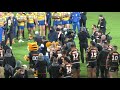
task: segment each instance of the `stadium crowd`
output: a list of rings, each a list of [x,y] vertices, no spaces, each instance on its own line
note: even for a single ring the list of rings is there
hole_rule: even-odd
[[[108,34],[110,33],[106,34],[106,21],[103,15],[99,15],[99,17],[98,24],[93,24],[92,26],[92,30],[93,32],[91,36],[86,26],[87,22],[87,12],[17,12],[16,15],[12,12],[0,12],[0,78],[81,78],[80,73],[82,70],[80,66],[80,62],[86,64],[88,78],[114,78],[114,77],[118,78],[119,65],[120,61],[120,56],[118,51],[117,53],[117,46],[113,46],[109,43],[112,39],[112,37]],[[26,26],[27,27],[28,33],[28,41],[37,42],[38,47],[39,46],[38,50],[34,51],[30,51],[28,58],[29,58],[29,65],[22,64],[22,62],[18,60],[16,60],[14,55],[12,51],[12,44],[16,43],[18,43],[14,41],[17,40],[19,44],[20,43],[24,43]],[[74,39],[79,39],[79,48],[75,46],[77,46]]]

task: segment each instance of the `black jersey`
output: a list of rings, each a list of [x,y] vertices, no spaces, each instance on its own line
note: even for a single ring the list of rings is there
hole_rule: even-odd
[[[65,78],[71,78],[72,66],[71,64],[66,64],[64,68],[64,73],[63,71],[64,77]]]
[[[98,62],[100,65],[101,66],[106,66],[107,59],[110,51],[107,49],[103,49],[100,53],[98,57]],[[108,64],[109,64],[109,63],[108,62]]]
[[[29,54],[30,64],[32,65],[31,68],[33,68],[35,64],[35,63],[38,59],[39,52],[37,51],[31,51]]]
[[[87,58],[88,62],[92,62],[97,60],[98,54],[99,53],[97,48],[95,47],[96,48],[91,48],[87,53],[88,60]]]
[[[58,64],[52,64],[51,66],[50,64],[49,70],[50,78],[59,78],[61,76],[60,73],[60,65]]]
[[[109,59],[110,67],[118,67],[119,65],[120,60],[119,53],[117,52],[113,52],[109,55]]]
[[[71,59],[71,61],[74,65],[76,63],[80,63],[80,55],[78,51],[74,51],[74,49],[71,53],[70,57]]]

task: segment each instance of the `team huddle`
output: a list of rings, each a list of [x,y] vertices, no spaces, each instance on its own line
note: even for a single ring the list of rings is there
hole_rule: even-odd
[[[108,34],[110,33],[106,34],[106,22],[105,18],[101,15],[99,16],[99,20],[97,25],[93,24],[92,27],[92,31],[93,31],[92,35],[90,35],[86,26],[87,17],[87,13],[85,12],[21,12],[17,12],[15,16],[13,12],[0,12],[0,66],[5,69],[4,70],[4,74],[5,78],[30,78],[31,75],[33,75],[32,79],[33,78],[48,78],[46,77],[55,78],[81,78],[81,73],[79,73],[83,70],[81,69],[80,64],[86,64],[88,78],[109,78],[118,77],[120,58],[119,52],[117,51],[118,47],[117,46],[113,46],[109,43],[112,39],[112,37]],[[15,43],[15,39],[20,43],[24,43],[24,40],[26,36],[25,31],[27,27],[28,35],[28,39],[27,37],[28,42],[31,41],[33,42],[28,44],[29,55],[25,55],[24,59],[28,61],[29,63],[28,67],[25,65],[17,65],[21,63],[20,62],[15,60],[15,57],[12,52],[12,44]],[[76,39],[80,40],[79,41],[79,47],[77,47],[75,40]],[[77,29],[79,31],[76,31],[76,27]],[[89,45],[89,41],[90,39],[90,43]],[[1,74],[0,77],[2,78]]]

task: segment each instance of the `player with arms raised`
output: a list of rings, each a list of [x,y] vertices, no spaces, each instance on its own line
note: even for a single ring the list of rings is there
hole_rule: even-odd
[[[91,44],[87,51],[86,58],[88,65],[87,64],[88,72],[88,78],[96,78],[96,72],[97,60],[98,52],[99,54],[97,47],[96,47],[94,42],[92,41],[89,43]]]

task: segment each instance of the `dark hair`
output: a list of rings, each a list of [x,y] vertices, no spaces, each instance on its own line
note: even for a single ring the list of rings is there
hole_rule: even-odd
[[[113,46],[117,51],[118,47],[116,46]]]
[[[94,24],[92,25],[96,28],[98,27]]]
[[[63,53],[61,54],[67,54],[67,51],[65,50],[61,52]]]
[[[71,48],[76,46],[73,44],[72,43]]]
[[[92,46],[96,46],[96,43],[94,41],[90,41],[90,43]]]
[[[52,26],[49,28],[52,30],[54,30],[54,27]]]
[[[99,17],[103,17],[102,13],[101,15],[100,13]]]
[[[64,60],[69,63],[70,63],[70,60],[66,57],[65,56]]]
[[[46,38],[47,37],[43,36],[43,39],[46,40]]]
[[[101,39],[97,39],[97,43],[100,43],[101,41]]]

